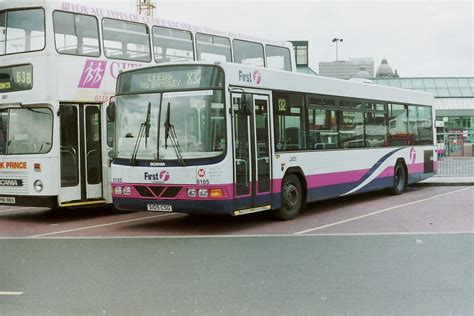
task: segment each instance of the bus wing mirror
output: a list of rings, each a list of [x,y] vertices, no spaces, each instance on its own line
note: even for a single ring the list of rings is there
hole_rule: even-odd
[[[114,122],[115,120],[115,100],[111,100],[106,110],[107,118],[109,121]]]

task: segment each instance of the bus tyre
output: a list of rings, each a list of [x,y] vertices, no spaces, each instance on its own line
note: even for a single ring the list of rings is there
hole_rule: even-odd
[[[303,194],[302,187],[300,181],[296,175],[290,174],[283,179],[281,194],[281,208],[275,211],[275,215],[276,219],[281,220],[289,220],[293,219],[297,216],[301,209],[302,205]]]
[[[405,189],[406,185],[407,178],[407,174],[405,166],[402,162],[397,162],[395,166],[394,173],[394,183],[391,191],[393,195],[399,195],[403,193]]]

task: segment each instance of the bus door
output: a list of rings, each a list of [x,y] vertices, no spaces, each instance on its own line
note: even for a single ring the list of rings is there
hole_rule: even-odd
[[[271,149],[269,109],[269,95],[246,94],[244,104],[242,107],[242,100],[243,94],[232,94],[233,114],[233,128],[234,164],[234,214],[236,215],[266,210],[271,208],[272,177],[271,170]],[[241,110],[244,106],[247,110]]]
[[[100,113],[100,107],[97,105],[60,104],[60,150],[61,172],[61,183],[60,194],[58,198],[59,205],[63,205],[68,202],[77,201],[97,200],[102,198],[102,177],[101,154]]]

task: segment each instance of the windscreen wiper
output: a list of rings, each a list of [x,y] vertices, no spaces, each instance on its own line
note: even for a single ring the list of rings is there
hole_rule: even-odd
[[[130,165],[134,165],[136,161],[136,157],[141,143],[141,138],[145,136],[145,148],[147,148],[147,140],[149,136],[150,127],[151,107],[151,102],[149,102],[147,111],[146,120],[142,123],[141,124],[140,128],[134,148],[130,161]]]
[[[174,126],[170,121],[170,102],[168,102],[167,113],[166,120],[164,124],[165,130],[165,149],[169,148],[167,142],[169,137],[171,141],[171,145],[173,146],[177,159],[184,167],[185,163],[181,153],[182,151],[175,131]]]

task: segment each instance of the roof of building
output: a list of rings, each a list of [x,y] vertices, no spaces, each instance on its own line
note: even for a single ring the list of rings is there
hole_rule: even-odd
[[[390,65],[388,64],[387,59],[383,58],[381,63],[378,67],[376,73],[376,77],[393,77],[394,74],[392,69]]]
[[[374,84],[403,88],[428,92],[433,94],[437,98],[474,98],[474,77],[421,77],[417,78],[413,77],[411,78],[377,78],[371,79]]]
[[[474,98],[467,98],[435,98],[434,107],[438,116],[474,116]]]
[[[371,79],[371,75],[370,74],[366,69],[364,66],[361,66],[359,71],[354,75],[354,78]]]

